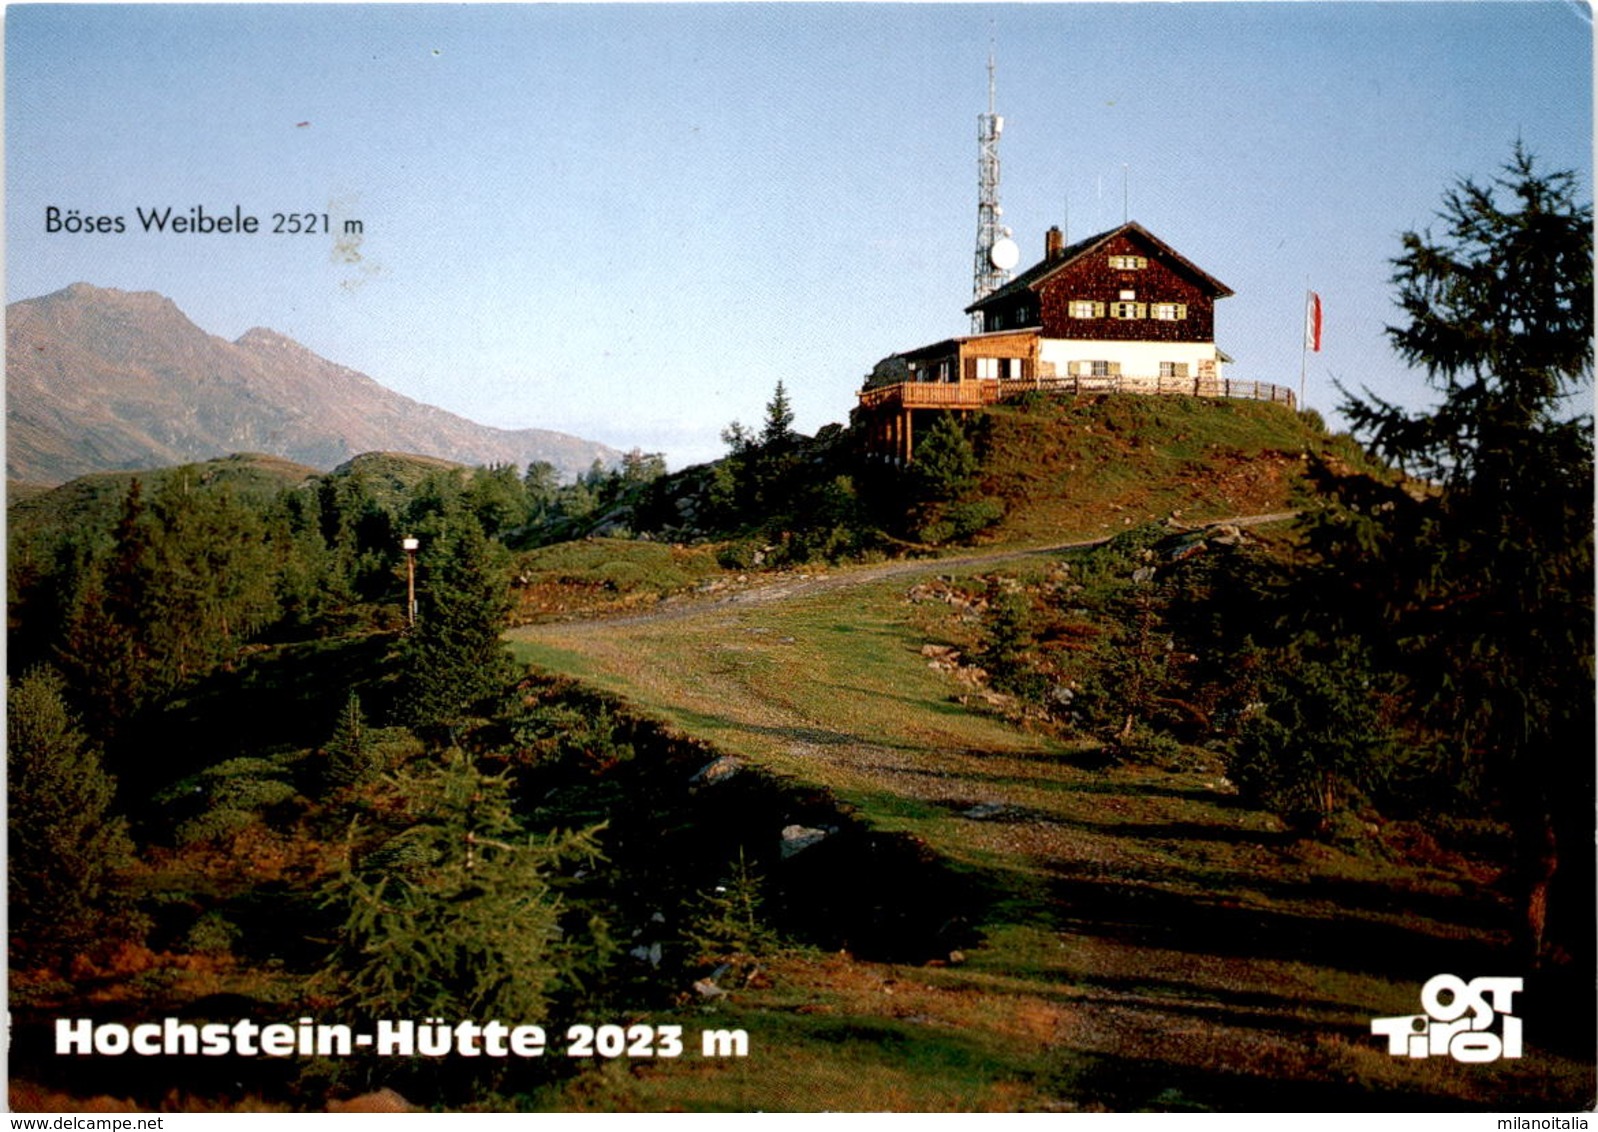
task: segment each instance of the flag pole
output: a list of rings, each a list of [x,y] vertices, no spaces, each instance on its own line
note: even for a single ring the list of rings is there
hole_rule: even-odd
[[[1301,409],[1306,407],[1304,403],[1306,396],[1307,354],[1312,351],[1319,353],[1321,349],[1321,297],[1309,287],[1309,277],[1306,273],[1304,304],[1304,336],[1301,348],[1301,364],[1299,401]]]
[[[1300,391],[1298,408],[1302,411],[1306,408],[1305,401],[1307,365],[1307,357],[1310,331],[1309,327],[1311,292],[1309,288],[1309,277],[1307,274],[1304,295],[1304,312],[1305,323],[1301,337],[1301,360]]]

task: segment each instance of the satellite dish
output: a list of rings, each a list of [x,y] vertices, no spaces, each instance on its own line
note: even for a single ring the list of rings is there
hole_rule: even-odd
[[[989,260],[995,268],[1006,271],[1015,267],[1019,261],[1020,255],[1020,250],[1018,246],[1012,239],[1002,238],[994,243],[990,251]]]

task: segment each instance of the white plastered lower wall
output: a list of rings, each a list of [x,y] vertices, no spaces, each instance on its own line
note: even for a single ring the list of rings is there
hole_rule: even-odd
[[[1164,343],[1155,342],[1058,339],[1039,339],[1040,371],[1047,373],[1051,364],[1057,377],[1072,373],[1071,362],[1106,361],[1119,364],[1123,376],[1159,376],[1162,361],[1186,365],[1188,376],[1226,377],[1223,364],[1214,343],[1190,342]]]

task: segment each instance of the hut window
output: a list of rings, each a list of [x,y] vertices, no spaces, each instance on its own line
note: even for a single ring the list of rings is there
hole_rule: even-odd
[[[1088,300],[1073,300],[1069,303],[1068,310],[1069,317],[1088,319],[1102,317],[1104,313],[1104,303]]]
[[[1186,319],[1187,315],[1187,308],[1186,304],[1170,303],[1156,303],[1151,305],[1150,312],[1150,317],[1157,320],[1173,321]]]
[[[1145,317],[1145,305],[1141,303],[1123,301],[1112,304],[1111,309],[1112,317],[1119,319],[1140,319]]]
[[[1147,257],[1128,255],[1111,255],[1109,259],[1109,265],[1112,269],[1121,270],[1141,270],[1147,266]]]

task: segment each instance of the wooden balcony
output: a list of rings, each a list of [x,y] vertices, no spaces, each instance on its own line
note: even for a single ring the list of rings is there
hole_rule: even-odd
[[[945,409],[950,410],[974,410],[1032,391],[1073,396],[1112,393],[1131,393],[1149,395],[1183,395],[1213,398],[1256,400],[1296,407],[1296,397],[1292,389],[1267,382],[1198,377],[1171,377],[1155,375],[1116,375],[1104,376],[1066,375],[1016,381],[982,380],[943,383],[907,382],[859,391],[860,407],[869,410],[884,408],[896,411]]]
[[[899,409],[974,409],[995,403],[1001,399],[1001,383],[997,380],[977,380],[954,383],[908,382],[862,390],[859,395],[862,408],[871,409],[890,405]]]

